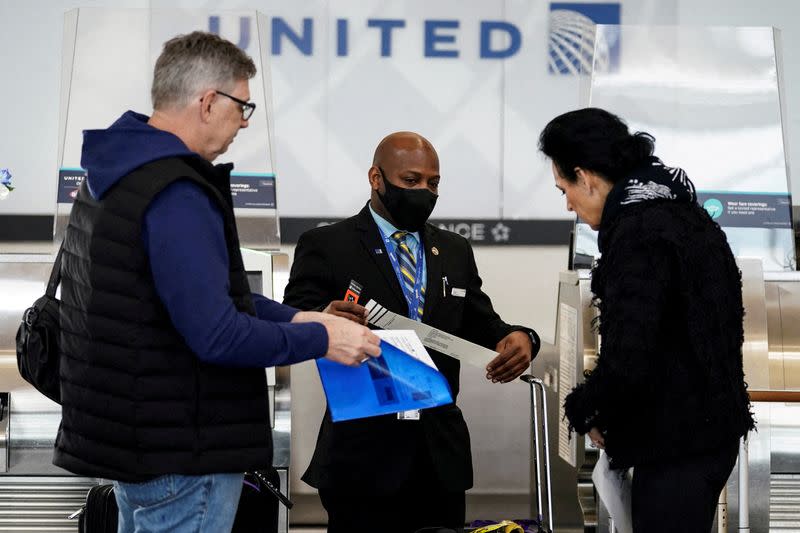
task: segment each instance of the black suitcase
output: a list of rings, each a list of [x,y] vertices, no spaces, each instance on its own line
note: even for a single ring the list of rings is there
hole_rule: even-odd
[[[85,505],[79,513],[79,533],[116,533],[118,524],[118,509],[113,489],[113,485],[109,484],[104,484],[92,487],[88,492]]]
[[[277,470],[272,469],[255,471],[245,473],[242,490],[234,523],[231,533],[277,533],[279,503],[283,503],[289,509],[294,505],[280,490],[280,479]],[[85,505],[69,518],[79,518],[79,533],[116,533],[118,525],[118,510],[112,484],[103,484],[91,488],[88,493]]]
[[[280,479],[277,470],[273,468],[267,470],[251,471],[245,473],[242,491],[232,533],[278,533],[278,519],[279,503],[283,503],[289,510],[294,505],[280,490]]]

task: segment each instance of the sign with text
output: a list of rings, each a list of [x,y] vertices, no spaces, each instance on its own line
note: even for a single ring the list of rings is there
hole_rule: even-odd
[[[274,174],[252,174],[244,175],[233,173],[231,176],[231,191],[234,207],[239,208],[276,209],[276,197],[275,178]]]
[[[59,172],[57,202],[61,204],[72,204],[74,201],[82,182],[86,175],[86,170],[79,168],[61,168]]]
[[[755,193],[706,191],[697,191],[698,201],[706,210],[713,219],[723,227],[760,228],[791,228],[791,200],[789,195],[785,193]]]

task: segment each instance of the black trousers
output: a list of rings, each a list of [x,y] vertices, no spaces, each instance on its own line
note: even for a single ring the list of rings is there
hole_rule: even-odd
[[[328,514],[328,533],[413,533],[421,528],[438,526],[457,529],[465,526],[465,491],[449,491],[443,488],[426,453],[420,450],[415,461],[416,465],[410,476],[397,491],[387,491],[374,487],[319,489],[321,501]]]
[[[738,454],[738,441],[710,453],[674,460],[661,464],[635,466],[633,474],[632,495],[633,533],[671,533],[677,531],[686,532],[709,533],[712,527],[719,496],[731,473]]]

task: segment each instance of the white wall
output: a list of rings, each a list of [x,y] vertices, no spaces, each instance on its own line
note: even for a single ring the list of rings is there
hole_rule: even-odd
[[[396,128],[422,129],[440,149],[445,179],[437,215],[465,217],[557,218],[565,216],[549,179],[546,163],[535,153],[535,136],[548,118],[578,105],[578,84],[575,78],[547,75],[546,65],[548,1],[529,0],[420,1],[324,0],[297,2],[290,0],[90,0],[1,0],[0,5],[0,58],[2,117],[0,133],[0,167],[12,168],[18,189],[10,199],[0,203],[0,214],[44,214],[52,212],[55,192],[63,12],[79,6],[132,7],[193,7],[212,11],[224,8],[257,9],[269,15],[281,15],[297,29],[304,15],[315,19],[315,52],[311,57],[302,56],[286,43],[286,52],[273,59],[279,207],[286,216],[311,203],[343,217],[357,204],[346,192],[363,181],[363,167],[378,137]],[[623,24],[773,25],[783,29],[786,121],[790,160],[800,160],[800,64],[792,55],[800,43],[800,3],[793,0],[733,1],[713,0],[621,0]],[[507,20],[523,29],[522,51],[505,63],[475,59],[477,23],[482,20]],[[421,20],[435,17],[461,20],[458,36],[459,60],[421,59]],[[407,21],[406,31],[397,33],[392,58],[378,58],[377,31],[364,29],[365,19],[372,17],[399,17]],[[351,19],[351,54],[345,58],[331,58],[331,22],[339,16]],[[800,177],[794,176],[792,190],[800,194]],[[470,199],[466,207],[455,202],[456,197]],[[486,187],[487,178],[498,187]]]

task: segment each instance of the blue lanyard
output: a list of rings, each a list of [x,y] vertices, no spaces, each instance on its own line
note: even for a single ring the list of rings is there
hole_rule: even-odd
[[[392,265],[408,304],[409,310],[409,318],[413,320],[419,320],[419,303],[421,299],[421,291],[423,282],[422,277],[422,273],[423,247],[421,242],[418,242],[416,254],[416,268],[415,281],[413,293],[410,292],[403,280],[403,277],[396,254],[399,243],[386,236],[380,228],[378,228],[384,240],[387,252],[394,249],[394,253],[388,253]]]

